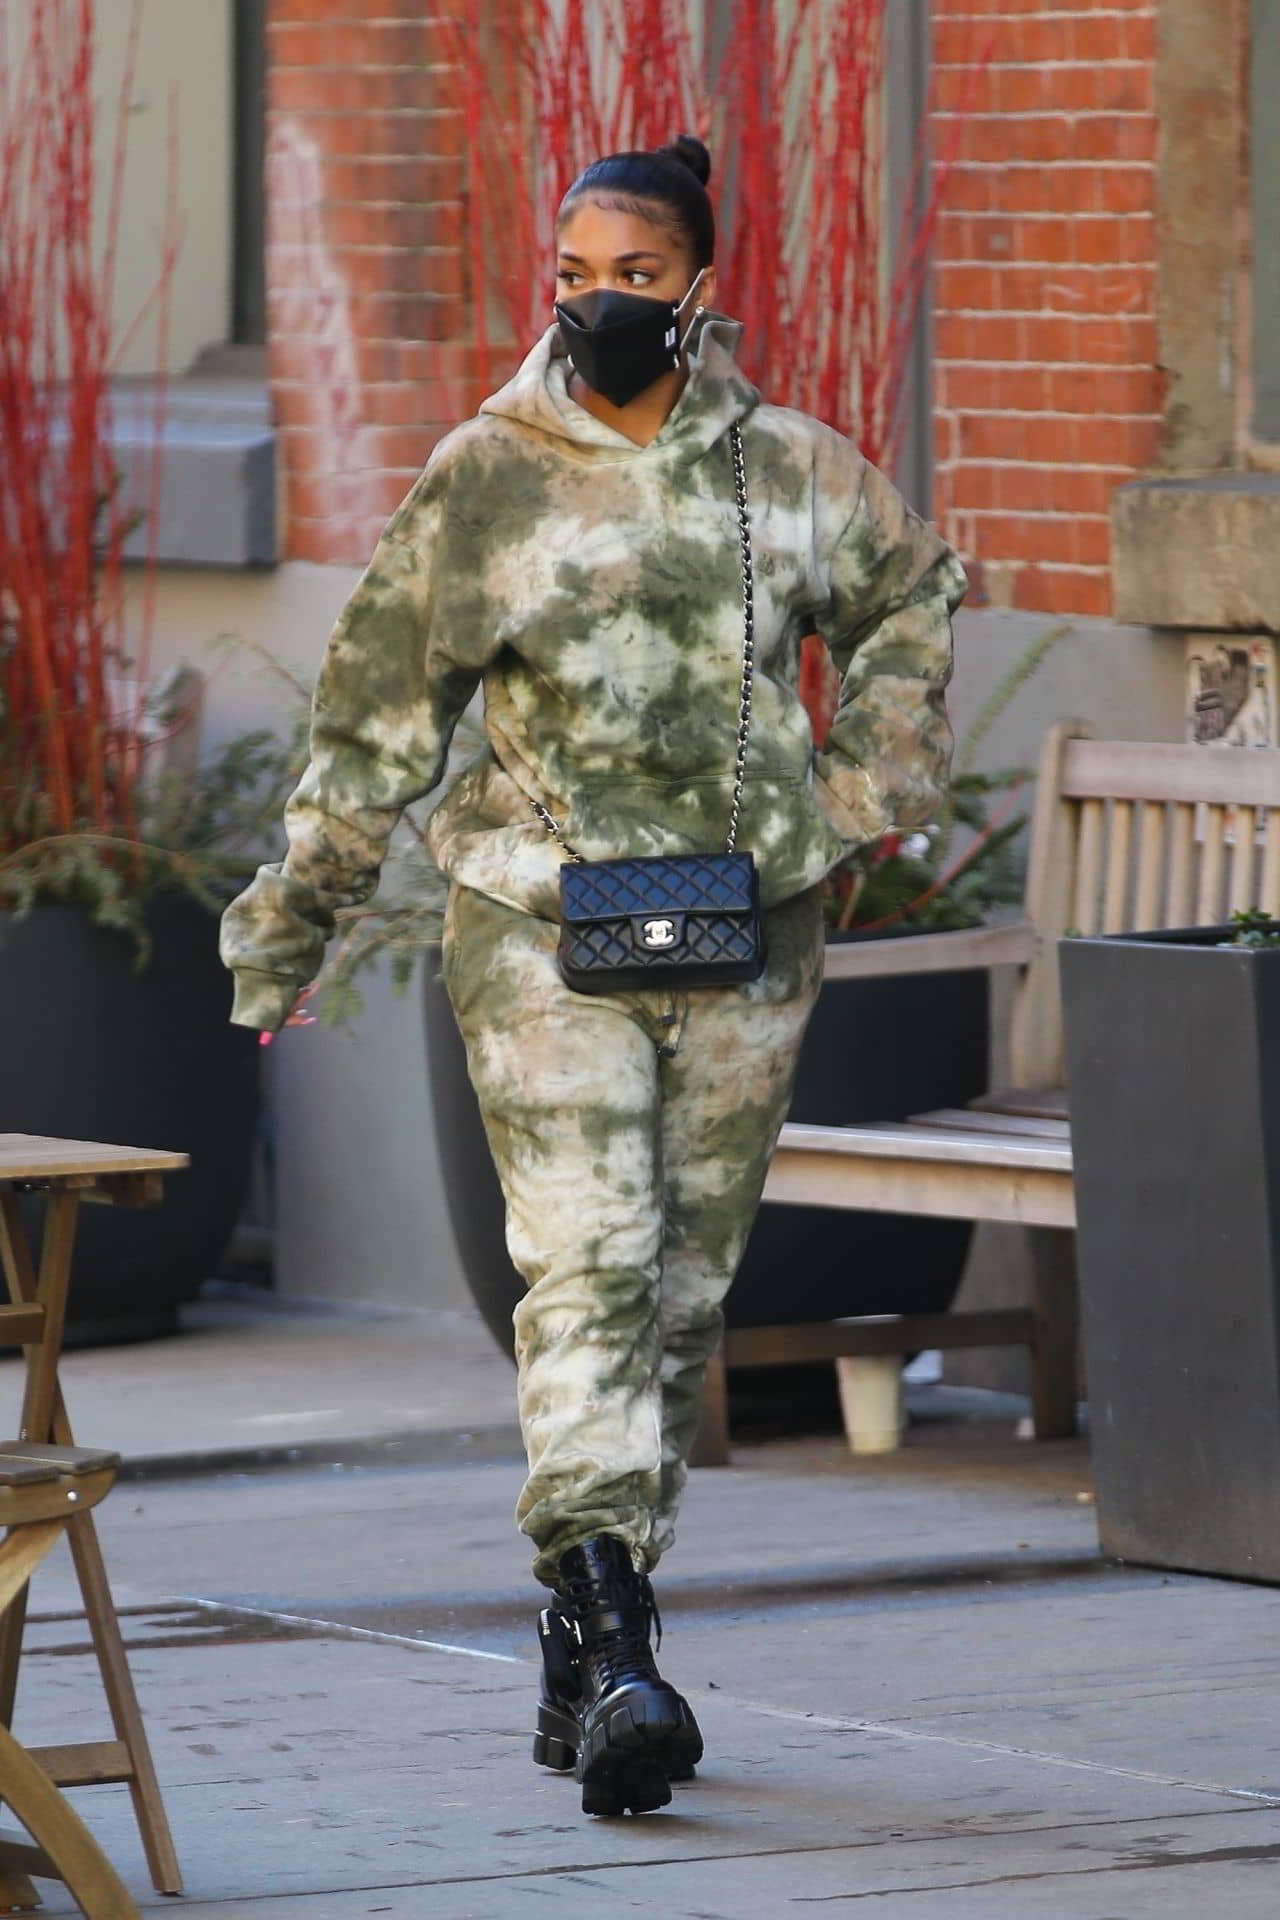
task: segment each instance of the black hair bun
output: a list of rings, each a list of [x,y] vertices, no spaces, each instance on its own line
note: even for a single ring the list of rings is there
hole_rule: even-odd
[[[706,187],[711,175],[712,165],[709,150],[699,139],[683,133],[673,142],[657,150],[662,156],[673,160],[688,168],[702,185]]]

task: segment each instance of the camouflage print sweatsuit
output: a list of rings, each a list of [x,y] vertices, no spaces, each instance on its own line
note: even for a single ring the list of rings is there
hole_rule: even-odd
[[[641,448],[573,402],[558,330],[550,329],[509,384],[440,444],[389,526],[330,639],[313,704],[310,763],[286,811],[288,856],[261,870],[224,916],[222,955],[237,977],[233,1021],[273,1030],[319,969],[336,910],[368,899],[399,813],[440,780],[455,722],[482,685],[488,744],[431,815],[430,848],[452,883],[445,970],[508,1204],[512,1252],[531,1289],[518,1311],[521,1411],[532,1464],[520,1511],[548,1581],[558,1552],[597,1531],[619,1532],[648,1566],[668,1544],[699,1380],[782,1114],[820,968],[815,885],[844,851],[928,818],[945,784],[951,742],[943,699],[951,668],[950,617],[966,584],[957,560],[846,439],[805,415],[764,404],[735,364],[736,324],[708,314],[695,331],[687,387],[653,442]],[[745,449],[755,573],[756,688],[739,847],[756,856],[772,958],[756,986],[590,1000],[564,989],[552,960],[562,851],[528,806],[538,799],[584,859],[708,850],[723,845],[732,788],[742,628],[740,558],[728,427],[739,421]],[[839,708],[821,753],[794,688],[802,638],[819,630],[843,675]]]

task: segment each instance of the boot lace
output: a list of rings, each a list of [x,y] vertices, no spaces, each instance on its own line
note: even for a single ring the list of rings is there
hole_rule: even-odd
[[[638,1611],[639,1617],[634,1623],[604,1634],[583,1646],[581,1658],[590,1666],[599,1693],[610,1692],[628,1680],[654,1677],[656,1671],[650,1633],[656,1635],[657,1648],[661,1648],[662,1620],[649,1575],[633,1573],[622,1581],[610,1582],[608,1587],[590,1578],[570,1579],[564,1591],[567,1612],[578,1619],[598,1608],[618,1605],[619,1600]]]

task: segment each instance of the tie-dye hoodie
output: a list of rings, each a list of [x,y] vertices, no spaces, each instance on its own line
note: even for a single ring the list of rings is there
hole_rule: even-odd
[[[452,880],[537,916],[557,917],[561,848],[529,809],[533,797],[552,810],[570,844],[587,859],[716,849],[725,842],[733,780],[743,626],[740,544],[728,426],[739,422],[745,451],[754,565],[756,660],[753,718],[739,849],[754,852],[766,907],[811,886],[850,848],[927,820],[945,787],[951,741],[943,697],[951,669],[950,617],[966,588],[958,560],[846,438],[801,413],[765,404],[736,365],[737,323],[709,314],[696,333],[686,388],[653,442],[639,447],[573,402],[558,330],[546,333],[508,385],[440,443],[386,531],[334,629],[316,687],[308,767],[287,807],[288,856],[261,870],[224,916],[221,953],[236,975],[234,1022],[273,1030],[320,966],[336,910],[368,900],[399,813],[439,781],[456,721],[482,683],[488,745],[432,814],[428,842]],[[820,631],[843,677],[839,709],[821,753],[795,688],[801,640]]]

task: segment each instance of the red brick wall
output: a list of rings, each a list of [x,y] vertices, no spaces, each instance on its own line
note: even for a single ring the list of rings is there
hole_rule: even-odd
[[[937,247],[937,515],[946,536],[976,563],[979,602],[1049,611],[1101,615],[1110,612],[1108,503],[1114,486],[1155,461],[1161,399],[1154,314],[1155,127],[1153,89],[1156,4],[1139,0],[933,0],[933,47],[938,95],[935,153],[960,136]]]
[[[286,551],[292,558],[363,563],[384,520],[408,489],[438,436],[476,405],[468,336],[464,219],[463,121],[448,37],[432,0],[268,0],[267,266],[269,362],[283,462]]]

